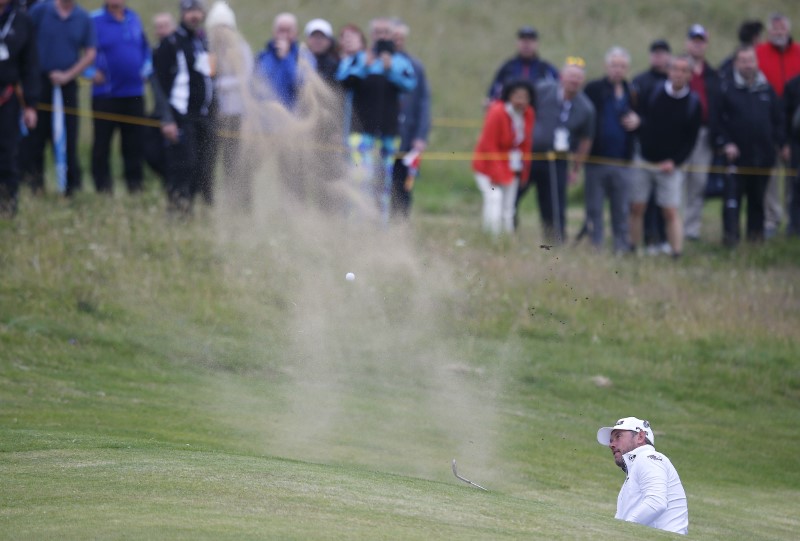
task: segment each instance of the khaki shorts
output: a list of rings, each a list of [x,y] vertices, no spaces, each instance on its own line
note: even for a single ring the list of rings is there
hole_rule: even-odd
[[[680,208],[682,189],[684,178],[684,173],[682,169],[676,169],[669,174],[655,169],[655,164],[644,161],[637,161],[631,185],[631,203],[647,203],[654,189],[656,203],[659,207]]]

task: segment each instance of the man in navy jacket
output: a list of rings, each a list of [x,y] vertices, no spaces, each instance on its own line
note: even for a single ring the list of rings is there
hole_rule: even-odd
[[[552,65],[539,57],[538,46],[539,35],[537,30],[530,26],[524,26],[518,30],[517,55],[507,61],[501,66],[488,90],[487,102],[493,100],[499,99],[502,93],[503,87],[511,81],[526,80],[533,84],[545,81],[556,81],[559,77],[558,70]]]

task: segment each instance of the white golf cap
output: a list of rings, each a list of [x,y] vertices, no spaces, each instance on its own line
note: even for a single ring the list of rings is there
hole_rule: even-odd
[[[609,445],[612,431],[617,430],[622,430],[638,432],[644,431],[648,440],[654,445],[654,435],[650,423],[646,420],[642,420],[635,417],[626,417],[618,420],[614,427],[603,427],[598,430],[597,435],[597,439],[600,444],[605,446]]]
[[[318,18],[310,21],[306,24],[304,32],[306,36],[310,36],[314,32],[320,32],[324,35],[330,39],[333,39],[334,35],[333,29],[330,23],[323,19]]]

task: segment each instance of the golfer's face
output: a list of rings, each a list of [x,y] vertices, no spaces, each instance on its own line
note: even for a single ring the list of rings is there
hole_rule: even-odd
[[[611,434],[609,446],[613,454],[614,460],[618,466],[623,467],[624,463],[623,455],[631,451],[637,447],[637,433],[629,430],[614,430]]]

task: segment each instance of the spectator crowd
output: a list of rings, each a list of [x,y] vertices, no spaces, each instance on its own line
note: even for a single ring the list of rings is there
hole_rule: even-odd
[[[10,219],[17,212],[20,184],[28,184],[36,194],[45,191],[45,149],[52,142],[54,163],[65,175],[59,187],[67,197],[80,190],[82,175],[78,154],[80,77],[90,81],[93,128],[91,171],[96,193],[112,193],[111,144],[114,134],[119,131],[124,178],[129,193],[139,192],[143,185],[143,164],[147,163],[162,179],[170,215],[188,216],[199,199],[208,206],[215,203],[217,156],[221,155],[224,188],[242,209],[252,205],[252,162],[242,148],[243,128],[252,102],[276,114],[259,128],[276,138],[283,136],[281,120],[307,113],[302,98],[304,88],[320,80],[344,117],[344,126],[334,130],[320,122],[312,139],[317,144],[337,143],[337,152],[346,147],[351,170],[345,175],[354,178],[364,199],[373,201],[382,222],[409,217],[413,187],[430,129],[430,93],[423,64],[405,49],[410,28],[399,19],[377,18],[370,21],[367,34],[354,24],[344,26],[337,37],[330,22],[319,18],[307,22],[302,33],[296,16],[288,12],[275,15],[269,40],[256,55],[237,31],[236,15],[225,2],[217,1],[208,10],[204,0],[179,0],[177,20],[167,11],[152,18],[157,40],[152,48],[142,21],[125,0],[108,0],[91,13],[74,0],[0,1],[0,215]],[[293,195],[304,196],[307,191],[295,178],[305,166],[289,155],[278,155],[279,173]],[[149,115],[145,105],[148,87],[154,103]]]
[[[785,218],[776,166],[784,165],[788,198],[788,235],[800,236],[800,182],[797,177],[800,152],[800,45],[792,41],[790,19],[776,12],[768,17],[767,25],[755,20],[743,21],[738,32],[739,45],[717,70],[705,60],[710,35],[701,23],[689,26],[682,51],[674,55],[668,41],[658,38],[649,45],[650,68],[630,78],[631,54],[617,45],[605,53],[605,76],[585,83],[585,60],[569,56],[559,70],[539,56],[539,31],[526,25],[518,30],[517,54],[500,67],[486,94],[487,114],[473,163],[476,182],[483,197],[483,228],[494,235],[513,232],[519,222],[514,212],[529,187],[535,186],[545,242],[558,245],[567,241],[566,214],[567,187],[577,182],[579,170],[584,169],[585,221],[576,238],[588,236],[593,247],[604,249],[604,200],[609,201],[613,253],[667,253],[680,258],[686,241],[693,242],[701,238],[704,201],[711,196],[722,198],[722,243],[734,248],[741,239],[740,208],[746,198],[746,241],[760,242],[775,235]],[[520,132],[523,107],[513,98],[523,82],[527,86],[526,123],[532,123],[532,140]],[[490,164],[499,157],[507,163]]]
[[[125,0],[106,0],[102,7],[90,13],[74,0],[0,0],[0,219],[13,218],[23,182],[37,194],[45,190],[45,150],[49,142],[66,197],[81,189],[82,172],[78,157],[79,76],[90,80],[93,123],[91,173],[97,193],[112,193],[111,141],[118,130],[125,184],[130,193],[142,190],[145,162],[162,178],[170,215],[188,216],[199,199],[208,206],[215,203],[217,156],[221,155],[224,189],[243,210],[252,205],[252,164],[241,142],[250,102],[260,103],[291,116],[304,114],[303,92],[317,81],[333,96],[344,120],[336,128],[320,123],[313,141],[347,148],[347,176],[383,223],[409,218],[414,186],[431,127],[431,95],[423,63],[406,49],[411,30],[401,19],[374,18],[365,30],[349,23],[336,32],[326,19],[311,19],[302,29],[295,14],[275,15],[269,41],[256,54],[238,33],[235,13],[219,0],[209,10],[202,0],[180,0],[177,20],[167,11],[153,17],[156,41],[152,49],[143,22]],[[523,196],[535,187],[545,243],[562,244],[568,240],[567,190],[584,178],[585,218],[576,239],[586,237],[599,251],[605,247],[604,206],[609,200],[612,251],[617,254],[646,252],[682,255],[685,243],[701,239],[704,201],[711,196],[722,198],[723,244],[733,247],[740,243],[740,208],[746,199],[746,241],[761,241],[775,235],[786,220],[789,235],[800,235],[800,45],[792,41],[790,18],[776,12],[766,22],[744,21],[739,28],[739,45],[717,69],[705,59],[710,36],[700,23],[689,27],[680,53],[662,38],[649,44],[650,69],[631,77],[631,53],[616,45],[605,52],[603,77],[587,82],[585,60],[572,55],[557,67],[540,57],[538,29],[526,25],[517,31],[517,53],[499,67],[486,92],[484,122],[472,160],[475,180],[483,199],[482,224],[491,235],[511,234],[519,226],[518,209]],[[278,156],[279,173],[294,195],[304,197],[308,189],[293,181],[300,167],[290,158]],[[786,194],[780,194],[779,165],[784,165]],[[148,112],[145,101],[148,87],[154,101]],[[278,135],[281,126],[261,127]]]

